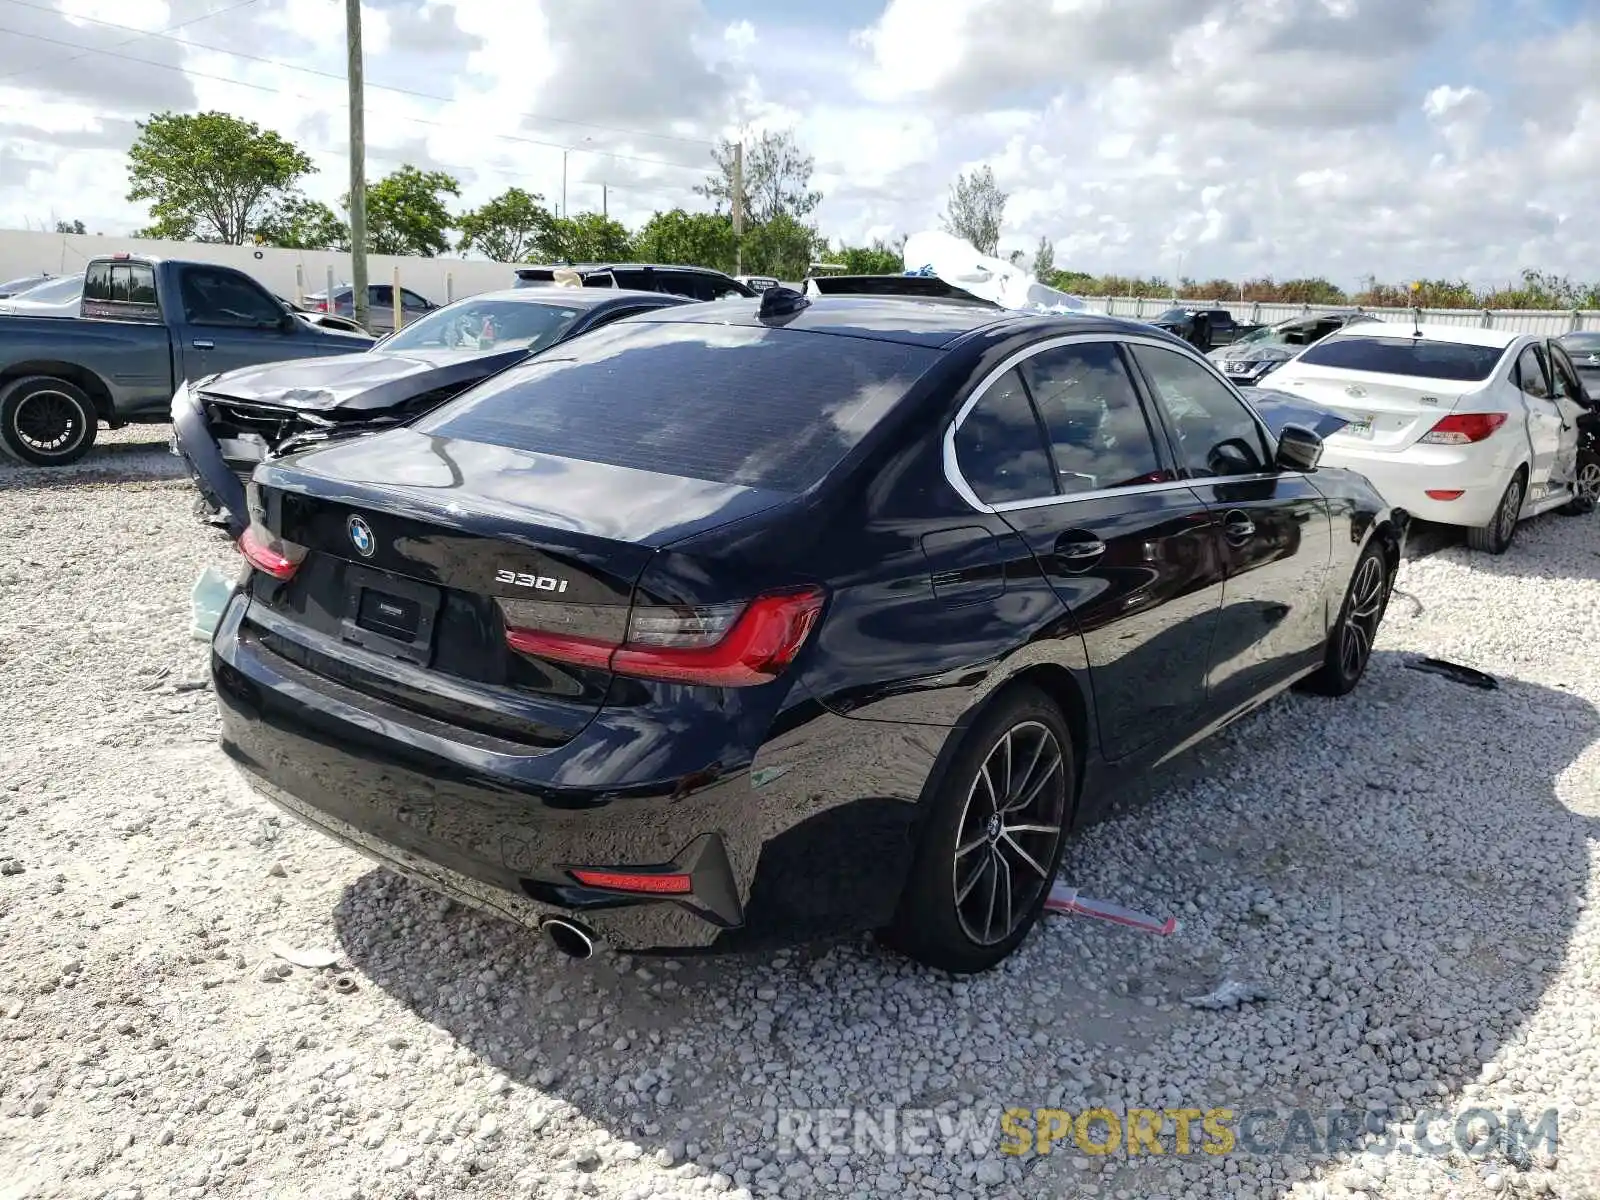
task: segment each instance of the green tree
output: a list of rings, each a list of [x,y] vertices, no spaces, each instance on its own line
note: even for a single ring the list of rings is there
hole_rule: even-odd
[[[151,223],[138,236],[242,244],[264,220],[295,195],[299,179],[317,170],[303,150],[274,132],[218,111],[191,115],[166,112],[138,124],[139,134],[129,151],[129,201],[150,203]]]
[[[744,156],[743,171],[744,214],[747,225],[764,224],[783,214],[799,221],[814,211],[823,198],[822,192],[811,189],[810,182],[815,167],[814,158],[799,147],[792,130],[762,133]],[[694,191],[711,200],[717,212],[731,214],[734,180],[735,142],[725,140],[712,152],[717,169]]]
[[[570,217],[556,218],[549,236],[539,242],[537,249],[542,259],[572,262],[596,262],[623,260],[633,255],[633,240],[625,226],[607,216],[593,212],[583,212]]]
[[[641,261],[668,264],[700,265],[727,272],[734,269],[736,243],[730,216],[724,215],[686,212],[681,208],[664,212],[656,212],[634,238],[634,252]]]
[[[459,248],[464,251],[476,249],[494,261],[506,263],[523,262],[538,247],[551,243],[556,237],[557,218],[544,202],[544,196],[513,187],[476,209],[463,214],[457,223],[460,234]]]
[[[422,171],[408,163],[369,187],[366,192],[368,251],[376,254],[433,257],[450,250],[449,231],[456,222],[446,206],[445,196],[460,196],[460,184],[453,176],[441,171]]]
[[[262,244],[292,249],[349,251],[350,247],[349,226],[326,204],[301,197],[291,197],[259,224],[255,231],[255,239]]]
[[[992,256],[998,255],[998,242],[1008,195],[997,187],[991,166],[985,165],[969,174],[960,174],[952,185],[947,209],[940,217],[942,228],[970,243],[982,254]]]
[[[1041,236],[1035,252],[1032,268],[1032,273],[1036,279],[1042,282],[1047,282],[1054,273],[1054,246],[1048,237]]]
[[[87,232],[84,223],[80,220],[74,220],[70,222],[58,220],[55,224],[55,232],[59,234],[77,234],[81,235]]]
[[[786,280],[801,280],[807,274],[814,254],[825,246],[814,228],[786,214],[781,213],[752,227],[745,234],[742,246],[743,267],[750,273],[767,275]]]
[[[862,275],[899,274],[905,270],[900,247],[890,245],[880,238],[874,240],[869,247],[850,247],[841,245],[838,249],[826,252],[826,261],[843,265],[849,274]]]

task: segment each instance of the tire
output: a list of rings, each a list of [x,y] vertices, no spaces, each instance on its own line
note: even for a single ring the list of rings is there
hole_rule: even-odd
[[[63,466],[81,459],[94,444],[98,432],[99,418],[92,402],[82,390],[67,380],[45,376],[30,376],[13,382],[0,393],[0,445],[17,460],[32,466]]]
[[[1559,511],[1570,515],[1580,515],[1593,512],[1600,501],[1600,456],[1591,451],[1581,451],[1578,457],[1574,485],[1574,499]]]
[[[1368,544],[1356,564],[1335,627],[1329,632],[1323,665],[1303,682],[1305,690],[1327,696],[1340,697],[1352,692],[1363,677],[1371,656],[1373,642],[1386,610],[1393,582],[1382,547],[1374,540]]]
[[[1497,555],[1502,554],[1509,548],[1514,538],[1522,507],[1525,500],[1526,472],[1520,467],[1513,475],[1489,523],[1483,527],[1468,529],[1466,535],[1467,544],[1474,550]]]
[[[1059,866],[1076,778],[1074,745],[1059,708],[1035,687],[1019,686],[1001,694],[966,733],[960,747],[930,798],[917,853],[893,926],[883,933],[883,941],[921,964],[957,974],[987,971],[1012,953],[1036,923]],[[1003,804],[1015,806],[1008,822]],[[995,794],[1005,797],[997,813]]]

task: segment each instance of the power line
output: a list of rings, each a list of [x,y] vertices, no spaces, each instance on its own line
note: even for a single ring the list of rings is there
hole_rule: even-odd
[[[225,55],[344,83],[344,75],[315,68],[168,36],[169,31],[143,34],[147,38],[154,37],[200,51]],[[713,148],[717,143],[704,139],[649,132],[528,112],[518,112],[511,115],[533,120],[631,136]],[[448,104],[456,102],[455,98],[403,87],[367,82],[365,88]],[[77,20],[120,30],[138,32],[136,27],[96,18],[77,16]],[[28,0],[5,0],[13,5],[51,13],[60,13],[58,9]]]
[[[113,49],[127,46],[151,37],[160,37],[182,28],[255,4],[258,0],[241,0],[237,3],[211,11],[175,24],[160,31],[143,32],[137,37],[113,44]],[[11,72],[0,76],[2,81],[65,65],[88,56],[92,51],[85,49],[84,53],[77,54],[55,62]],[[60,10],[53,9],[44,10],[60,14]],[[119,28],[133,29],[123,25]]]
[[[213,74],[177,65],[156,62],[118,53],[112,50],[86,47],[41,35],[0,27],[0,33],[119,59],[150,67],[177,72],[186,75],[271,94],[295,98],[319,105],[327,104],[327,97],[316,97],[279,88]],[[704,171],[703,167],[667,160],[597,149],[581,151],[609,158],[685,170]],[[488,133],[491,138],[571,152],[574,148],[564,144],[506,133]],[[464,125],[433,121],[419,117],[411,116],[406,118],[407,123],[448,130],[463,130]]]

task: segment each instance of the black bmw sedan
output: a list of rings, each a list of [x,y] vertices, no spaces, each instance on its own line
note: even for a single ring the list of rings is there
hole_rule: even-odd
[[[691,302],[673,294],[553,287],[540,291],[510,290],[477,295],[438,308],[362,353],[262,364],[217,374],[180,387],[172,400],[173,450],[184,462],[199,491],[201,515],[224,526],[236,538],[247,524],[245,484],[259,462],[321,442],[405,423],[500,370],[549,347],[630,315]]]
[[[214,636],[212,663],[226,752],[258,789],[307,823],[450,895],[545,931],[567,953],[587,953],[596,939],[639,951],[731,948],[871,928],[921,962],[960,973],[986,969],[1010,954],[1038,918],[1067,836],[1098,813],[1120,778],[1174,755],[1293,683],[1340,695],[1360,681],[1389,596],[1408,521],[1357,474],[1318,467],[1320,439],[1293,424],[1274,433],[1199,353],[1149,326],[1110,318],[1025,316],[934,300],[802,296],[785,289],[646,315],[603,329],[499,374],[409,426],[271,461],[257,470],[242,551],[250,564]]]

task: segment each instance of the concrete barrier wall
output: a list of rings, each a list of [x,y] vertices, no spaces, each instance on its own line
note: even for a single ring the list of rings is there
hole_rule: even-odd
[[[125,237],[62,234],[22,231],[0,231],[0,281],[42,271],[55,275],[78,273],[94,257],[123,252],[208,262],[235,267],[250,274],[276,293],[292,300],[326,289],[328,269],[332,269],[336,286],[350,282],[350,255],[342,253],[150,240]],[[438,303],[463,296],[512,286],[515,280],[509,264],[454,258],[417,258],[373,255],[367,258],[370,283],[391,283],[397,267],[402,285]]]

